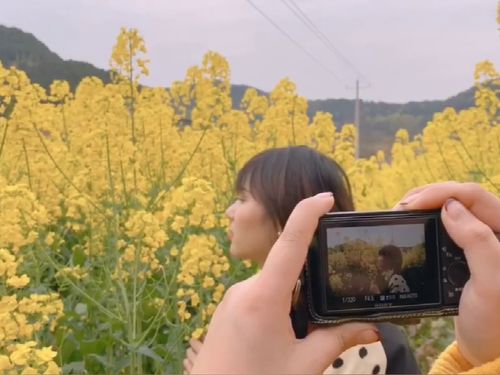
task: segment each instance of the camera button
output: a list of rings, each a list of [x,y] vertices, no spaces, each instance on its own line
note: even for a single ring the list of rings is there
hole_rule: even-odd
[[[448,279],[451,284],[458,287],[462,287],[470,277],[470,272],[468,267],[466,263],[461,261],[455,261],[449,265],[448,269],[447,274]]]

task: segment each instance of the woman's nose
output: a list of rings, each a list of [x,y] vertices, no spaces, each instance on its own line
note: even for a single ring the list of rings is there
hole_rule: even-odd
[[[228,218],[232,220],[234,216],[235,204],[237,203],[233,203],[226,209],[225,214]]]

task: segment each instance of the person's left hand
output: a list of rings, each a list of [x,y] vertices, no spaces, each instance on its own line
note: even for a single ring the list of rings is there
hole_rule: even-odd
[[[378,340],[379,336],[375,326],[365,323],[351,323],[338,326],[317,328],[304,339],[296,339],[289,316],[293,289],[302,269],[313,234],[320,216],[328,212],[334,202],[332,195],[328,193],[323,193],[300,202],[293,211],[280,237],[273,247],[260,273],[229,288],[213,317],[206,338],[193,367],[191,373],[255,373],[322,373],[338,355],[353,345],[370,343]]]

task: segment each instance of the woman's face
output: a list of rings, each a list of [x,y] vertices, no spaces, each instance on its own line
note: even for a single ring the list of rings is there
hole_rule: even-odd
[[[383,271],[386,271],[390,269],[391,268],[388,260],[387,257],[383,256],[384,255],[379,255],[378,258],[378,268]]]
[[[238,259],[255,261],[261,265],[263,264],[271,248],[278,237],[277,230],[271,218],[267,213],[263,205],[254,199],[252,195],[247,191],[241,191],[238,198],[226,211],[226,215],[230,220],[230,226],[228,236],[231,242],[230,252],[232,256]]]

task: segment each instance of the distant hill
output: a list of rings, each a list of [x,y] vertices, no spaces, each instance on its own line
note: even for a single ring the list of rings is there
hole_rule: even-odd
[[[390,149],[394,139],[395,132],[401,128],[407,129],[412,136],[421,132],[434,113],[442,111],[445,107],[452,107],[459,110],[474,106],[474,87],[444,100],[413,102],[401,104],[365,101],[361,101],[361,156],[373,155],[378,150],[384,150],[390,157]],[[63,59],[53,52],[33,35],[16,28],[7,27],[0,25],[0,60],[6,67],[15,66],[27,72],[33,82],[38,83],[47,89],[54,79],[68,80],[73,90],[83,78],[89,76],[95,76],[106,82],[110,81],[108,71],[98,68],[91,64],[84,62]],[[354,99],[325,99],[323,100],[310,100],[308,113],[311,118],[317,111],[332,112],[336,126],[354,122]],[[251,86],[234,84],[231,93],[234,105],[238,108],[245,91]],[[257,89],[262,96],[267,93]]]
[[[0,60],[5,67],[15,66],[28,74],[32,82],[38,83],[42,86],[47,88],[53,80],[57,79],[62,80],[67,80],[72,88],[74,89],[83,78],[89,76],[94,76],[98,77],[105,82],[110,82],[109,74],[106,70],[100,69],[88,63],[70,60],[64,60],[31,34],[16,28],[11,28],[0,25]]]
[[[362,101],[360,107],[361,114],[360,118],[361,126],[361,156],[372,155],[381,149],[385,151],[386,155],[390,157],[390,148],[397,130],[406,128],[411,136],[421,133],[427,122],[431,120],[434,114],[443,111],[446,107],[451,107],[458,111],[474,106],[474,98],[475,88],[471,88],[456,95],[444,100],[413,102],[401,104],[378,102]],[[329,112],[333,114],[335,123],[337,124],[354,123],[354,100],[340,99],[327,99],[323,100],[310,100],[308,110],[310,116],[319,111]]]

